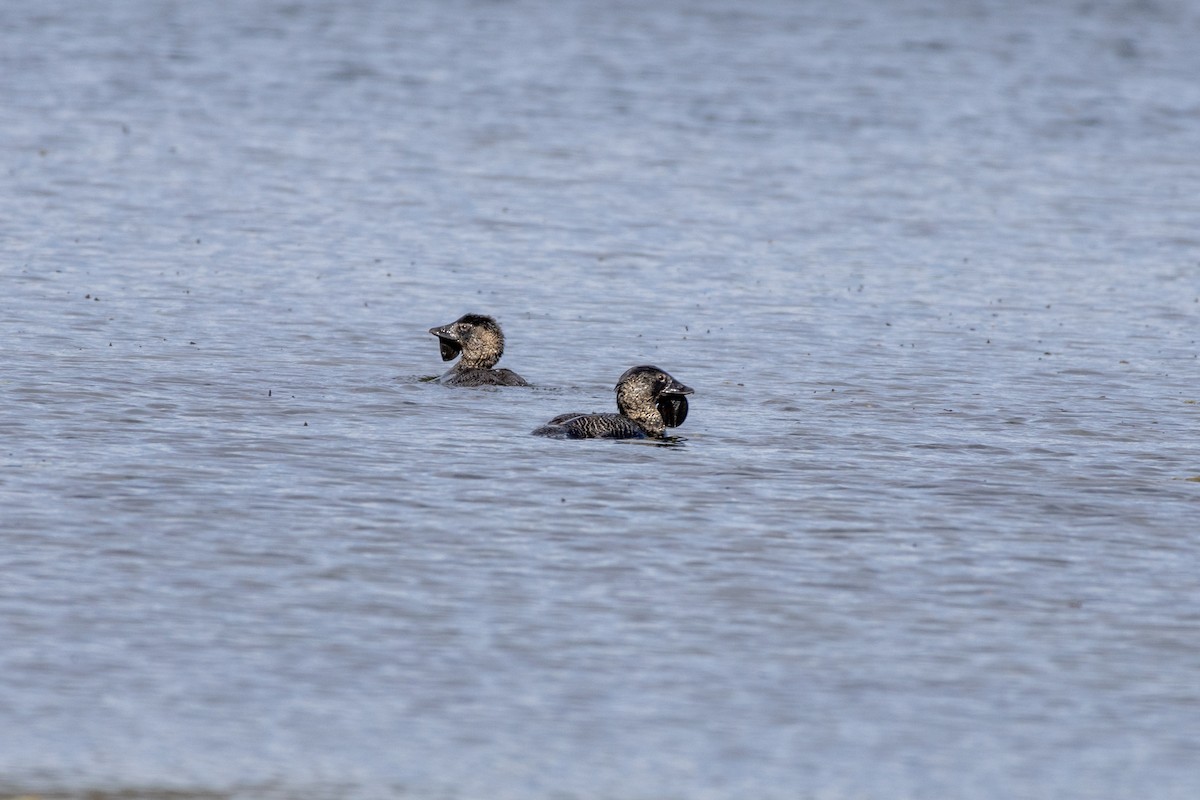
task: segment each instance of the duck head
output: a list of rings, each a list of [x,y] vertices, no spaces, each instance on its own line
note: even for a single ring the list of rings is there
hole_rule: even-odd
[[[453,323],[429,329],[429,333],[438,338],[442,360],[449,361],[462,354],[462,359],[458,366],[462,368],[478,368],[489,369],[499,361],[504,349],[504,336],[497,322],[489,316],[474,314],[465,314]]]
[[[616,387],[618,409],[623,414],[636,422],[654,436],[662,436],[667,427],[681,426],[688,414],[688,396],[695,390],[683,384],[661,369],[650,365],[642,365],[627,370],[618,381]]]

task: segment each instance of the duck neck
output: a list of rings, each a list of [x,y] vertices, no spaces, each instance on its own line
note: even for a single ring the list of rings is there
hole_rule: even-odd
[[[475,369],[490,369],[498,362],[503,352],[503,337],[486,330],[477,330],[464,347],[462,357],[456,366],[458,370]]]
[[[620,412],[639,426],[649,435],[656,438],[661,438],[665,432],[665,424],[653,401],[647,392],[640,390],[636,387],[620,387],[617,394],[617,404]]]

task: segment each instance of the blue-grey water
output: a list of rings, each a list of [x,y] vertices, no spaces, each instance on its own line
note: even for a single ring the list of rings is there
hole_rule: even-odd
[[[0,796],[501,800],[1197,798],[1200,783],[1200,5],[1184,0],[1022,0],[515,2],[48,0],[4,4],[0,26]],[[560,411],[613,411],[615,377],[634,364],[655,363],[697,390],[677,444],[543,440],[528,432]],[[428,329],[470,311],[498,316],[509,339],[503,362],[536,385],[529,389],[452,389],[422,380],[445,369]]]

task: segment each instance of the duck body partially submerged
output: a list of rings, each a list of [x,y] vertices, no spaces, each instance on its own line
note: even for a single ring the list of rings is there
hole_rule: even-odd
[[[616,383],[618,413],[570,413],[558,415],[533,431],[534,435],[563,439],[607,438],[612,439],[663,439],[667,428],[679,427],[688,415],[688,396],[694,391],[654,365],[642,365],[627,370]]]
[[[466,314],[454,322],[429,329],[429,333],[438,338],[442,360],[449,361],[461,356],[460,360],[448,371],[439,378],[438,382],[450,386],[528,386],[527,382],[518,374],[506,368],[494,369],[504,351],[504,337],[500,327],[494,318],[477,314]]]

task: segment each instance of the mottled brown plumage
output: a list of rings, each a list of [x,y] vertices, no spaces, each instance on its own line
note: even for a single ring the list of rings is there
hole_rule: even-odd
[[[430,333],[438,338],[442,360],[449,361],[461,354],[461,359],[447,372],[439,378],[439,382],[453,386],[481,386],[486,385],[527,386],[527,382],[513,371],[506,369],[492,369],[504,352],[504,336],[497,322],[491,317],[475,314],[467,314],[452,323],[429,329]]]
[[[567,439],[592,438],[663,438],[667,427],[678,427],[686,419],[688,408],[686,396],[693,393],[692,389],[682,384],[664,371],[654,366],[644,365],[628,369],[620,378],[615,388],[619,413],[602,413],[598,414],[570,413],[557,416],[544,425],[533,431],[534,435]]]

